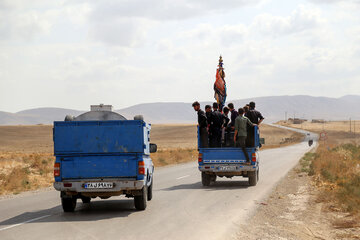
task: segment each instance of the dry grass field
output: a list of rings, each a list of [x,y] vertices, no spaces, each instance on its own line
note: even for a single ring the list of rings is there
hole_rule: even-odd
[[[35,126],[0,126],[0,183],[2,187],[0,189],[0,194],[17,193],[28,190],[33,190],[42,187],[51,186],[53,179],[53,175],[52,171],[54,159],[53,153],[52,130],[52,126],[44,125],[37,125]],[[158,144],[158,152],[152,155],[155,166],[162,166],[192,161],[197,161],[197,133],[195,125],[153,125],[151,133],[151,141]],[[261,125],[261,134],[266,140],[266,144],[263,148],[271,148],[289,145],[300,141],[304,137],[300,134],[266,125]]]
[[[360,130],[360,121],[352,122],[352,128],[350,133],[350,121],[338,121],[336,122],[328,122],[323,124],[319,123],[309,123],[303,124],[302,128],[315,132],[327,132],[327,138],[321,141],[316,153],[307,153],[301,161],[303,167],[303,171],[314,177],[314,183],[321,189],[321,193],[318,200],[326,203],[330,206],[337,206],[329,209],[342,210],[347,211],[353,214],[358,223],[360,219],[360,140],[360,131],[356,134],[356,129]],[[352,223],[346,224],[342,227],[347,227],[356,226]],[[301,125],[292,124],[289,126],[301,128]]]
[[[10,152],[33,153],[50,153],[53,151],[52,132],[52,126],[46,125],[38,125],[34,126],[0,126],[0,152]]]
[[[360,144],[360,121],[351,121],[351,133],[350,130],[350,121],[331,121],[323,123],[314,123],[306,122],[302,124],[292,124],[281,122],[279,124],[290,127],[308,130],[314,132],[320,133],[326,131],[327,137],[326,143],[332,145],[348,143],[353,143]]]

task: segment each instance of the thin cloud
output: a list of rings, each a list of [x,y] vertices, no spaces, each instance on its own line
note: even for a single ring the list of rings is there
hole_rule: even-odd
[[[256,17],[253,24],[255,25],[252,27],[257,29],[264,34],[270,35],[276,37],[282,35],[286,35],[304,32],[309,30],[316,29],[327,21],[322,17],[320,12],[311,8],[303,6],[300,6],[289,16],[284,17],[280,16],[276,16],[268,14],[263,14]]]

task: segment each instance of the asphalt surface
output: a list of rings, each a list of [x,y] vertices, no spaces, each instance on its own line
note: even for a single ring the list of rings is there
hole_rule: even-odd
[[[230,179],[218,178],[216,183],[209,187],[202,187],[200,173],[197,168],[197,162],[167,167],[159,168],[155,170],[153,199],[149,202],[146,211],[136,211],[133,204],[133,200],[122,197],[114,197],[106,200],[96,199],[89,204],[82,204],[79,199],[75,213],[63,213],[60,202],[59,191],[42,191],[35,193],[22,194],[13,198],[0,200],[0,240],[17,239],[37,240],[46,239],[148,239],[229,239],[236,235],[239,224],[245,223],[280,180],[295,166],[301,157],[315,145],[309,147],[307,142],[310,138],[316,140],[316,135],[309,134],[302,143],[287,147],[260,151],[260,178],[256,187],[249,187],[247,178],[237,177]]]

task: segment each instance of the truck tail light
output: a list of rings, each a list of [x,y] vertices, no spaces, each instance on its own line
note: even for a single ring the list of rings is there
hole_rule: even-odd
[[[202,162],[203,158],[202,153],[199,153],[198,160],[198,162]]]
[[[138,164],[138,174],[141,175],[145,175],[145,165],[144,161],[139,161]]]
[[[54,166],[54,177],[59,177],[60,175],[60,163],[55,163]]]
[[[257,159],[256,154],[257,153],[252,153],[252,162],[256,162]]]

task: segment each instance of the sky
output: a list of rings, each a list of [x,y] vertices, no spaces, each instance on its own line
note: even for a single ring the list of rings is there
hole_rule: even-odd
[[[117,109],[148,102],[176,102],[213,101],[213,87],[219,55],[223,56],[229,100],[265,96],[288,95],[305,95],[335,97],[352,94],[360,96],[360,0],[158,0],[109,0],[95,1],[0,0],[0,111],[15,112],[26,109],[42,107],[56,107],[87,110],[91,104],[111,104]]]

